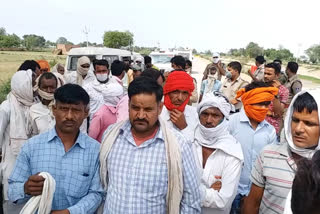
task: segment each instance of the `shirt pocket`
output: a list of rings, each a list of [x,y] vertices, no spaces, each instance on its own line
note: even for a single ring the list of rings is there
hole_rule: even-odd
[[[89,190],[91,180],[91,176],[89,176],[89,173],[83,173],[71,171],[67,171],[65,179],[65,186],[67,194],[68,195],[75,198],[81,198],[87,194]]]

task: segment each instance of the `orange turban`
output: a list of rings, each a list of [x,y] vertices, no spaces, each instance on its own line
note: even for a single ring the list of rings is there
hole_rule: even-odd
[[[49,61],[43,60],[38,60],[37,62],[40,66],[41,71],[43,69],[47,69],[49,73],[50,69],[50,66],[48,62]]]
[[[266,108],[258,106],[252,105],[259,103],[268,101],[272,101],[274,98],[274,96],[278,94],[278,88],[272,87],[259,87],[261,88],[256,88],[251,90],[247,92],[246,93],[245,88],[243,88],[237,91],[237,95],[236,98],[242,97],[241,98],[241,100],[243,104],[246,114],[249,118],[256,120],[254,121],[262,122],[265,118],[267,114],[268,110],[268,108]]]
[[[169,111],[176,109],[182,112],[184,111],[185,107],[189,101],[191,95],[194,89],[194,85],[192,77],[184,71],[174,71],[169,74],[169,75],[163,88],[164,94],[164,104]],[[189,92],[189,96],[184,102],[182,105],[178,106],[173,105],[170,98],[168,94],[173,91],[177,91],[175,90],[182,90],[187,91]]]

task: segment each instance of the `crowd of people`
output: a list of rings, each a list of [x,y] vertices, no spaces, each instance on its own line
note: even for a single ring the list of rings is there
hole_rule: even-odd
[[[106,60],[91,60],[85,55],[78,59],[76,72],[65,72],[64,65],[58,64],[51,68],[46,60],[26,60],[11,79],[11,91],[0,107],[0,139],[2,151],[1,170],[3,189],[3,210],[5,214],[32,213],[36,210],[41,214],[135,213],[139,214],[156,213],[182,214],[200,213],[211,214],[292,213],[320,213],[320,184],[319,141],[320,137],[318,104],[320,100],[320,90],[302,90],[302,83],[297,76],[298,66],[297,62],[289,62],[282,72],[282,61],[277,59],[267,64],[263,56],[256,56],[256,65],[247,72],[252,79],[250,83],[241,78],[242,66],[237,60],[224,65],[218,53],[214,53],[210,64],[205,68],[201,84],[192,77],[192,62],[179,55],[171,59],[172,71],[163,74],[152,62],[151,57],[138,58],[131,62],[115,60],[111,64]],[[196,85],[200,84],[199,94]]]

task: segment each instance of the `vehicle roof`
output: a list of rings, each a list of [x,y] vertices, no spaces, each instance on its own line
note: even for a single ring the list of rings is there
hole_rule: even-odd
[[[112,48],[100,47],[82,47],[80,48],[72,48],[68,53],[68,55],[120,55],[131,56],[131,52],[126,50],[116,49]]]

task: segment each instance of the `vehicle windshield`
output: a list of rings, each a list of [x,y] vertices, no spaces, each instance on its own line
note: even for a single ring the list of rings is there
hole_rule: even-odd
[[[150,56],[152,59],[152,63],[155,64],[165,64],[170,63],[171,58],[175,55],[150,55]]]
[[[83,56],[70,56],[70,62],[69,60],[68,70],[73,71],[77,70],[77,63],[79,58]],[[88,56],[91,62],[95,59],[95,56],[91,55],[87,55],[87,58]]]

